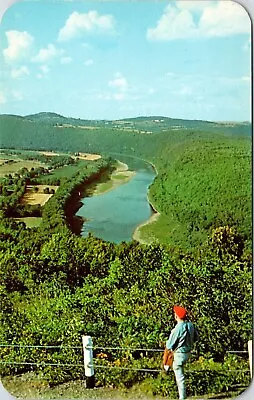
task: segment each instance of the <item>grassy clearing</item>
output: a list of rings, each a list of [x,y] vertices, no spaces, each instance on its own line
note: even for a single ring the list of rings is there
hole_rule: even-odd
[[[155,213],[155,217],[152,216],[148,221],[141,225],[137,227],[134,233],[133,238],[141,243],[146,244],[150,244],[153,242],[155,242],[163,244],[168,245],[172,244],[177,247],[188,247],[188,231],[186,227],[178,222],[173,216],[167,216],[160,214],[157,218]],[[205,239],[202,232],[196,231],[198,232],[193,233],[193,238],[201,242]]]
[[[176,228],[180,225],[171,217],[166,216],[162,214],[154,213],[145,223],[138,226],[133,234],[133,238],[141,243],[146,244],[150,244],[153,242],[157,242],[163,244],[168,244],[171,242],[170,239],[175,233]]]
[[[124,180],[129,178],[129,175],[125,174],[121,174],[119,173],[118,175],[114,175],[114,179],[119,180]]]
[[[25,168],[26,168],[29,170],[32,168],[37,168],[45,165],[41,163],[39,161],[21,160],[16,159],[18,160],[13,160],[13,162],[6,164],[4,164],[0,165],[0,176],[5,176],[5,175],[17,173],[20,169]]]
[[[101,158],[101,155],[97,154],[85,153],[79,153],[78,158],[81,159],[89,161],[92,161],[97,160]],[[97,128],[89,127],[89,129],[95,129]]]
[[[161,243],[168,243],[167,237],[171,236],[172,232],[174,229],[172,223],[172,219],[168,218],[167,218],[163,215],[159,215],[158,217],[154,219],[151,223],[147,223],[143,225],[140,229],[141,237],[146,238],[152,238]]]
[[[27,186],[26,191],[24,195],[21,200],[21,203],[31,205],[40,204],[41,206],[45,204],[53,194],[45,194],[44,191],[45,188],[54,189],[55,192],[58,188],[58,186],[52,185],[36,185],[34,186]],[[38,189],[38,192],[34,192],[35,187],[39,188]]]
[[[72,165],[68,165],[66,166],[60,167],[51,172],[51,176],[58,179],[66,177],[66,178],[70,178],[79,170],[87,165],[87,162],[82,160],[79,160],[76,164]]]
[[[96,188],[94,193],[93,194],[97,195],[102,194],[112,189],[113,189],[113,181],[111,180],[107,182],[105,182],[99,183]]]
[[[10,160],[21,160],[21,159],[18,155],[14,154],[10,154],[0,153],[0,161],[7,160],[5,161]]]
[[[150,244],[153,242],[158,242],[158,239],[155,233],[156,230],[154,229],[156,225],[156,223],[158,223],[159,218],[163,218],[162,217],[159,213],[155,213],[145,222],[137,227],[134,232],[133,237],[133,239],[138,241],[143,244]]]

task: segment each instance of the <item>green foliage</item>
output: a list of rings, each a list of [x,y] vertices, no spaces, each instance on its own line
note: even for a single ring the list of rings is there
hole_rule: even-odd
[[[247,342],[252,336],[252,261],[247,243],[251,241],[250,172],[250,141],[246,133],[248,126],[242,125],[226,128],[219,124],[181,121],[185,129],[174,130],[172,125],[181,123],[170,119],[156,123],[154,118],[143,118],[119,122],[89,122],[96,130],[83,129],[87,121],[66,121],[61,115],[39,115],[40,121],[47,121],[46,126],[31,116],[33,123],[22,117],[0,116],[0,124],[5,127],[4,147],[9,147],[14,136],[16,145],[25,148],[55,149],[65,151],[101,151],[105,153],[135,154],[153,162],[159,172],[150,190],[150,198],[160,212],[168,235],[160,244],[142,245],[135,241],[116,245],[90,236],[85,239],[72,234],[70,229],[77,206],[78,192],[84,192],[89,184],[112,169],[112,160],[104,158],[89,164],[80,160],[75,165],[66,154],[60,162],[67,163],[51,172],[23,169],[18,176],[7,176],[1,182],[1,203],[0,286],[1,306],[0,343],[9,345],[62,346],[60,348],[1,347],[1,356],[5,363],[34,362],[32,369],[52,385],[81,377],[83,360],[81,340],[83,334],[92,336],[96,349],[94,355],[97,363],[108,367],[160,368],[161,354],[138,351],[106,351],[106,356],[102,360],[99,355],[103,347],[162,348],[174,324],[172,305],[177,303],[185,306],[198,330],[200,337],[187,373],[187,384],[191,395],[203,395],[206,391],[221,392],[239,384],[248,385],[250,377],[241,370],[247,369],[247,362],[225,357],[228,351],[247,350]],[[26,229],[25,225],[7,218],[15,210],[20,212],[17,202],[28,179],[37,184],[42,181],[48,185],[57,179],[60,187],[42,209],[42,225],[38,228]],[[152,379],[147,378],[147,374],[134,371],[98,368],[97,382],[108,385],[129,387],[140,382],[153,394],[176,395],[176,387],[172,374],[168,376],[160,374]],[[1,364],[1,375],[29,372],[32,368],[27,364]],[[57,126],[71,122],[75,127]],[[57,160],[50,159],[46,161],[57,166]],[[231,369],[239,369],[239,373],[230,373]],[[71,365],[57,367],[57,363]]]
[[[3,344],[60,345],[70,347],[62,353],[54,349],[14,349],[4,348],[3,353],[4,360],[9,361],[43,362],[62,363],[65,358],[71,364],[82,364],[82,351],[70,348],[74,346],[81,346],[81,338],[84,333],[92,336],[95,346],[117,346],[137,348],[162,348],[174,323],[171,304],[178,303],[186,306],[200,334],[200,342],[196,350],[201,355],[208,355],[221,362],[228,350],[244,350],[251,335],[251,260],[246,259],[246,255],[225,253],[219,260],[212,246],[204,248],[201,254],[195,256],[179,254],[157,245],[143,246],[136,242],[114,245],[92,237],[85,239],[74,236],[67,231],[37,236],[25,230],[20,232],[19,239],[14,235],[9,238],[8,251],[1,260],[2,286],[2,295],[5,306],[2,316],[0,335]],[[108,356],[110,363],[118,361],[120,366],[133,365],[142,357],[142,366],[159,367],[161,360],[148,354],[111,352]],[[58,383],[78,376],[79,369],[63,368]],[[9,366],[2,369],[3,374],[17,371],[22,372],[29,370],[29,366]],[[139,379],[137,372],[125,375],[122,381],[129,386]],[[47,367],[45,374],[50,382],[56,379],[55,367]],[[114,373],[105,378],[107,382],[117,382]],[[200,377],[202,384],[200,388],[205,386],[208,378]],[[6,235],[8,231],[6,223]]]
[[[186,365],[185,371],[187,392],[187,396],[201,396],[210,393],[219,393],[236,392],[240,389],[244,389],[248,387],[250,383],[249,368],[248,362],[240,357],[230,356],[225,358],[224,363],[217,363],[212,360],[214,359],[201,357],[197,360],[193,362],[189,361]],[[170,371],[169,375],[161,374],[156,377],[145,379],[142,385],[143,389],[149,394],[156,395],[170,396],[170,398],[177,398],[178,394],[173,371]]]
[[[249,139],[222,139],[217,138],[212,140],[190,141],[188,145],[174,150],[174,156],[169,146],[163,151],[159,165],[159,173],[150,189],[150,198],[160,212],[170,218],[169,232],[164,242],[183,247],[194,247],[203,243],[207,236],[207,231],[225,225],[236,227],[239,233],[246,238],[251,238],[251,151]],[[170,159],[170,155],[174,157],[167,170],[166,157]]]

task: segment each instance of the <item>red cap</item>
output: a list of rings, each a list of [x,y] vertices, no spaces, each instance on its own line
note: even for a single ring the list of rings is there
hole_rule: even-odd
[[[183,307],[176,305],[174,305],[173,308],[173,310],[180,319],[184,319],[185,318],[187,314],[187,310]]]

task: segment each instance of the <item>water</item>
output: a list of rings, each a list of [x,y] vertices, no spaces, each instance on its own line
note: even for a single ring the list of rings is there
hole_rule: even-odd
[[[118,243],[124,241],[128,242],[132,240],[132,236],[136,227],[149,219],[153,212],[147,200],[147,191],[155,176],[154,171],[150,165],[140,160],[127,157],[118,157],[119,160],[128,164],[129,168],[135,170],[136,174],[127,182],[106,193],[89,197],[82,198],[83,205],[78,211],[77,216],[81,216],[88,220],[83,225],[81,235],[85,237],[91,232],[95,236],[111,242]]]

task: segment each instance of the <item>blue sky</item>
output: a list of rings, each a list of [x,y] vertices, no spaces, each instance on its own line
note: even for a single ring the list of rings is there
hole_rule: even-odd
[[[20,1],[11,6],[3,17],[0,28],[0,113],[26,115],[43,111],[56,112],[66,116],[88,119],[114,119],[147,115],[157,115],[178,118],[220,121],[245,121],[251,119],[251,48],[251,21],[246,11],[238,3],[224,0],[133,1],[106,1],[81,1],[62,0]]]

